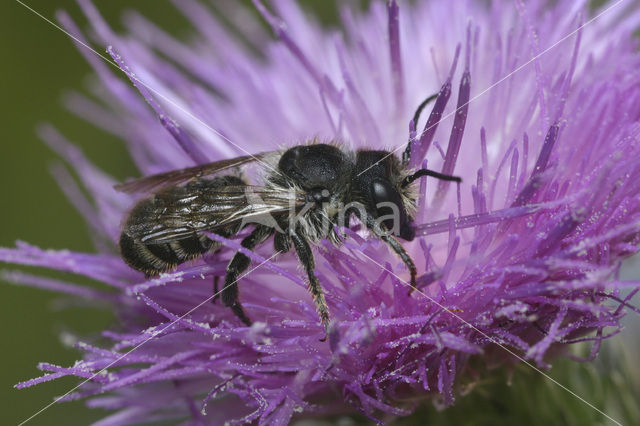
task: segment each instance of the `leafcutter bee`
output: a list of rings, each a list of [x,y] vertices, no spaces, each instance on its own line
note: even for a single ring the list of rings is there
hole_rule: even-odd
[[[151,176],[116,186],[118,190],[129,193],[146,192],[151,194],[134,205],[126,220],[120,238],[121,255],[127,264],[150,277],[174,269],[178,265],[197,258],[220,245],[205,235],[211,233],[233,238],[245,228],[252,227],[251,231],[240,243],[249,251],[273,237],[275,251],[286,253],[293,247],[308,277],[309,288],[326,334],[330,319],[322,288],[314,272],[315,265],[311,245],[323,239],[339,244],[336,227],[347,226],[354,215],[371,233],[385,242],[402,260],[410,271],[411,285],[415,287],[417,271],[413,261],[396,237],[409,241],[414,238],[415,232],[411,222],[416,208],[414,181],[423,176],[460,182],[460,178],[424,169],[413,171],[408,169],[411,141],[400,160],[393,152],[378,150],[349,151],[337,145],[314,142],[284,150],[225,160]],[[250,258],[237,251],[227,266],[224,286],[221,292],[221,299],[245,325],[252,324],[239,301],[237,279],[249,266]],[[251,185],[240,176],[219,174],[256,161],[270,164],[261,185]],[[422,109],[433,96],[421,104],[413,118],[416,124]]]

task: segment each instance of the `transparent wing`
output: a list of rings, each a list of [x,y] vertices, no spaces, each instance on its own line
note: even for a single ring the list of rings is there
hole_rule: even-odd
[[[125,231],[146,244],[166,243],[192,237],[196,234],[205,231],[213,232],[223,229],[237,232],[242,224],[256,223],[277,225],[275,219],[292,210],[304,205],[304,197],[292,191],[275,191],[266,187],[241,185],[212,187],[197,181],[185,186],[167,188],[138,203],[130,215],[125,226]]]
[[[260,161],[274,152],[266,152],[256,154],[218,161],[188,168],[181,169],[153,175],[114,186],[114,188],[120,192],[129,193],[150,192],[166,186],[175,186],[193,179],[197,179],[217,173],[221,171],[240,166],[255,161]]]

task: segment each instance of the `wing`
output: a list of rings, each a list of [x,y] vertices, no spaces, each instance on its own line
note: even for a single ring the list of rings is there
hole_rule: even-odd
[[[214,187],[199,180],[184,186],[167,188],[140,202],[133,209],[125,225],[124,232],[145,244],[159,244],[186,239],[204,231],[214,232],[219,231],[224,235],[234,234],[246,223],[255,223],[276,226],[275,217],[304,205],[305,200],[303,196],[294,192],[275,191],[266,187],[241,185],[218,186]]]
[[[190,180],[199,178],[255,161],[260,161],[273,152],[264,152],[235,158],[223,160],[192,167],[167,172],[153,175],[114,186],[117,191],[128,193],[150,192],[161,187],[177,185],[186,182]]]

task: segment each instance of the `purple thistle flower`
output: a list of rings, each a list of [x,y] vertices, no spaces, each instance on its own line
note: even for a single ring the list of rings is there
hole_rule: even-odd
[[[191,20],[197,32],[191,42],[177,40],[136,13],[126,15],[127,35],[115,34],[88,0],[79,1],[92,26],[96,43],[104,47],[133,84],[84,47],[79,48],[100,78],[95,100],[78,94],[67,99],[67,106],[81,117],[123,139],[142,175],[294,145],[313,139],[342,141],[351,148],[397,149],[400,156],[408,137],[412,138],[412,164],[463,176],[463,185],[421,180],[416,221],[418,239],[403,245],[419,266],[418,291],[407,294],[408,271],[382,242],[350,228],[341,248],[324,241],[315,249],[317,275],[325,291],[333,321],[328,343],[317,341],[323,331],[294,253],[273,256],[271,243],[245,253],[253,260],[252,271],[240,280],[240,299],[255,323],[247,328],[223,304],[210,304],[212,276],[223,276],[230,256],[241,247],[237,241],[212,235],[224,249],[152,280],[126,266],[116,250],[122,220],[136,199],[112,189],[117,182],[97,168],[51,126],[42,127],[41,136],[75,168],[90,199],[62,172],[56,176],[72,202],[85,216],[97,248],[97,254],[47,251],[23,243],[0,251],[1,261],[65,271],[105,283],[105,290],[96,290],[25,273],[5,272],[9,280],[112,304],[121,326],[101,333],[112,344],[101,347],[78,343],[85,357],[70,368],[40,363],[45,375],[16,385],[22,388],[69,375],[89,380],[60,401],[89,397],[87,405],[115,411],[101,425],[191,417],[194,423],[233,423],[286,424],[291,418],[358,411],[374,419],[382,413],[407,416],[426,398],[452,405],[457,386],[477,379],[467,366],[470,359],[484,361],[486,367],[529,361],[542,368],[574,342],[593,341],[593,359],[604,339],[618,333],[629,297],[621,290],[640,286],[616,278],[622,260],[636,252],[640,236],[640,57],[630,33],[640,25],[640,12],[617,5],[590,22],[586,2],[504,2],[419,2],[413,5],[374,2],[366,13],[340,7],[344,31],[333,33],[322,29],[291,2],[254,3],[277,37],[275,41],[245,10],[235,7],[227,17],[249,44],[237,40],[203,5],[195,1],[176,2],[177,9]],[[440,93],[432,109],[419,123],[409,122],[416,106],[431,93]],[[79,42],[86,40],[69,16],[60,12],[59,21]],[[259,50],[267,59],[258,58],[247,45]]]

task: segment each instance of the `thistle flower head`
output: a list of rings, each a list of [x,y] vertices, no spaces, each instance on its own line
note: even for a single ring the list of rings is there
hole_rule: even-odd
[[[640,234],[640,60],[631,33],[640,23],[640,16],[619,6],[595,18],[583,2],[459,2],[373,3],[366,13],[342,6],[340,31],[323,29],[291,2],[253,3],[275,38],[244,9],[233,7],[225,25],[207,7],[195,1],[176,2],[176,8],[192,22],[196,33],[189,41],[177,40],[135,12],[125,16],[126,34],[114,34],[89,1],[80,0],[99,45],[104,45],[119,71],[80,46],[99,78],[93,99],[77,94],[67,98],[67,106],[81,117],[123,139],[142,175],[299,144],[314,138],[340,142],[354,150],[364,147],[394,150],[399,158],[410,138],[411,168],[424,167],[463,177],[462,185],[423,179],[419,185],[415,241],[403,243],[419,269],[417,290],[408,295],[408,271],[386,245],[355,227],[347,230],[341,247],[324,240],[314,250],[317,272],[333,318],[328,342],[319,342],[322,331],[295,254],[274,255],[271,243],[245,251],[236,239],[210,235],[222,244],[222,250],[151,280],[125,266],[115,249],[121,222],[136,198],[113,190],[116,181],[98,169],[49,125],[41,134],[76,170],[92,199],[85,199],[65,175],[58,175],[64,189],[88,221],[98,252],[91,254],[43,250],[23,243],[0,252],[2,260],[66,271],[103,282],[103,292],[21,273],[6,275],[16,281],[113,304],[120,320],[119,326],[101,333],[110,343],[100,347],[78,342],[84,358],[69,368],[41,363],[45,376],[18,384],[21,388],[68,375],[90,380],[62,400],[90,397],[88,405],[116,411],[100,424],[123,424],[158,419],[191,417],[195,422],[285,424],[294,416],[360,412],[374,419],[382,414],[406,416],[428,398],[450,406],[458,387],[483,377],[468,361],[480,362],[481,370],[526,361],[543,368],[575,341],[592,341],[594,358],[603,339],[617,333],[627,304],[620,290],[639,285],[616,279],[621,260],[636,252]],[[254,263],[239,283],[241,301],[255,322],[247,328],[224,305],[210,303],[213,276],[223,276],[230,256],[241,249]],[[422,99],[437,92],[438,98],[417,123],[410,119]],[[79,40],[86,40],[72,20],[62,12],[58,21]],[[227,23],[241,31],[241,38],[226,28]]]

